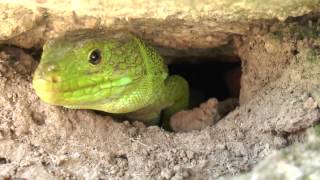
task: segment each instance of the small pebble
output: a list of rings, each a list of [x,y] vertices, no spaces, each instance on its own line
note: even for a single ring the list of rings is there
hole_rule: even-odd
[[[311,97],[309,97],[304,103],[304,108],[307,109],[315,109],[317,106],[318,105],[316,101],[313,101],[315,100]]]
[[[194,152],[190,151],[187,151],[186,153],[188,158],[191,159],[195,158],[194,157]]]
[[[173,170],[171,170],[166,168],[161,171],[161,176],[166,179],[170,179],[173,175],[174,174]]]

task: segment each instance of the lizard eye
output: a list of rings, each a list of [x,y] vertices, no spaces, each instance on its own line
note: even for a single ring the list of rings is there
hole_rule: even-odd
[[[94,65],[96,65],[100,63],[101,61],[101,53],[99,49],[96,49],[92,51],[89,56],[89,62]]]

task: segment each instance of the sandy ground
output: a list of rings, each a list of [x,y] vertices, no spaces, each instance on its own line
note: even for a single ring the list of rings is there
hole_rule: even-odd
[[[0,178],[54,179],[193,179],[214,179],[219,176],[234,175],[250,170],[255,164],[275,150],[283,148],[296,142],[303,142],[305,137],[305,130],[319,121],[320,114],[317,105],[317,101],[309,94],[319,83],[318,76],[320,72],[317,65],[309,60],[308,42],[302,41],[295,42],[283,40],[275,42],[282,48],[274,48],[268,36],[256,36],[237,39],[237,44],[240,56],[251,55],[247,57],[243,65],[244,77],[242,83],[248,90],[241,92],[244,99],[242,105],[214,124],[201,130],[184,133],[177,133],[167,132],[156,126],[146,127],[142,124],[116,121],[111,117],[84,110],[74,110],[48,105],[40,101],[31,88],[32,75],[37,63],[27,52],[17,48],[2,48],[0,55],[0,165]],[[278,61],[268,61],[275,56],[266,56],[266,54],[274,54],[286,60],[282,66],[278,66]],[[265,66],[253,66],[251,59],[257,59]],[[259,88],[253,87],[249,84],[258,84]],[[295,51],[287,51],[293,47]]]

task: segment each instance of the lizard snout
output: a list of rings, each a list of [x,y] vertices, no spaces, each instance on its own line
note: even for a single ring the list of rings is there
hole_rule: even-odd
[[[45,63],[47,64],[42,64],[40,68],[39,66],[35,74],[35,76],[36,78],[43,79],[51,83],[56,83],[61,81],[61,77],[58,73],[58,69],[57,65],[50,63]]]

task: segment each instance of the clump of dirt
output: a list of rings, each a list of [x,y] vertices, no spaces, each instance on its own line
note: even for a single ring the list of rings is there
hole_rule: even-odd
[[[252,82],[252,86],[258,84],[259,89],[252,87],[252,92],[246,102],[213,125],[200,130],[187,133],[170,133],[156,126],[146,127],[138,123],[120,122],[114,121],[112,117],[99,115],[91,111],[81,110],[72,110],[45,104],[34,93],[31,86],[31,73],[35,68],[35,62],[30,55],[24,53],[17,58],[13,58],[15,54],[23,53],[18,48],[1,49],[0,60],[0,119],[0,178],[54,179],[52,178],[87,179],[112,178],[141,179],[187,179],[214,178],[225,175],[233,175],[250,170],[255,164],[273,151],[304,140],[305,130],[319,121],[320,116],[317,100],[309,93],[317,87],[319,74],[319,53],[309,50],[310,43],[302,41],[294,42],[284,40],[280,41],[283,51],[289,50],[296,45],[298,54],[278,53],[277,57],[285,60],[280,62],[282,68],[270,68],[277,65],[277,61],[270,61],[265,44],[271,40],[265,37],[257,36],[249,39],[244,43],[240,44],[239,48],[242,54],[248,54],[243,59],[249,63],[250,59],[259,59],[260,64],[267,64],[267,66],[251,65],[257,68],[243,68],[244,73],[254,75],[256,81],[263,81],[267,79],[269,83]],[[262,72],[267,73],[269,77],[261,78]],[[252,48],[247,48],[253,43],[257,44]]]
[[[170,121],[170,125],[175,132],[187,132],[193,130],[200,130],[212,125],[220,119],[220,115],[218,111],[218,100],[214,98],[215,99],[209,99],[206,103],[202,103],[199,108],[194,108],[193,110],[189,111],[182,111],[177,113],[171,117]]]
[[[238,99],[232,98],[230,98],[224,101],[220,102],[215,98],[212,98],[207,101],[203,103],[198,107],[194,108],[191,110],[184,110],[177,113],[171,117],[170,121],[170,125],[174,132],[188,132],[194,130],[200,130],[212,125],[216,123],[224,116],[229,112],[236,108],[238,104]]]

